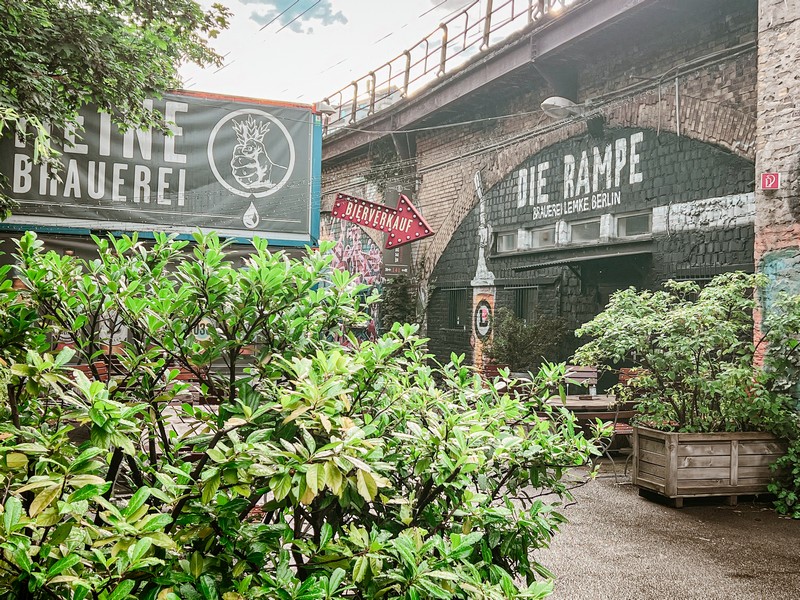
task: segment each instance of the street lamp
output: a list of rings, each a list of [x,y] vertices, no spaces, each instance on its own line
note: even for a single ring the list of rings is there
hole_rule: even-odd
[[[556,119],[563,119],[572,116],[582,116],[585,112],[585,108],[583,104],[578,104],[567,98],[559,96],[553,96],[545,99],[541,104],[542,111],[549,117]]]

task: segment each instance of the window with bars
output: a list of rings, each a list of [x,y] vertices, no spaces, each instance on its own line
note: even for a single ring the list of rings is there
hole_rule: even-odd
[[[453,290],[448,290],[448,318],[447,327],[453,329],[465,329],[469,318],[469,297],[470,290],[466,289],[457,289]]]
[[[526,322],[530,322],[535,319],[537,310],[538,298],[538,287],[527,287],[514,289],[514,313],[516,317]]]

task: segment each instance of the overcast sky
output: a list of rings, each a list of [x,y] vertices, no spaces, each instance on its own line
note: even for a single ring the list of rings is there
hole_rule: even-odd
[[[222,69],[201,69],[188,65],[181,70],[186,89],[285,101],[313,103],[349,84],[415,44],[438,27],[439,23],[455,10],[470,4],[473,0],[219,0],[233,11],[230,29],[213,42],[214,48],[226,58]]]

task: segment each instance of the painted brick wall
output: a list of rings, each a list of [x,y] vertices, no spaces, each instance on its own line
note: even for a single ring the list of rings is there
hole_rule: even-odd
[[[770,283],[760,299],[764,310],[769,311],[775,298],[782,292],[800,293],[800,69],[800,0],[760,0],[758,28],[759,91],[756,173],[768,172],[779,173],[782,179],[781,188],[775,191],[756,190],[755,256],[759,270],[769,277]]]
[[[575,214],[537,219],[534,205],[518,206],[518,173],[544,161],[554,166],[565,153],[578,157],[584,149],[636,136],[640,129],[607,130],[603,139],[583,135],[549,147],[527,159],[485,196],[485,210],[493,231],[518,231],[561,223],[568,228],[570,222],[596,217],[613,222],[614,215],[652,211],[652,253],[575,266],[580,275],[563,265],[519,271],[518,267],[556,263],[563,257],[562,249],[543,249],[489,255],[488,264],[497,285],[496,307],[513,307],[513,290],[504,290],[504,286],[536,285],[540,287],[539,310],[563,317],[573,329],[594,316],[605,306],[611,293],[626,286],[654,287],[671,278],[706,280],[719,273],[734,270],[753,270],[753,222],[754,218],[753,167],[748,160],[723,151],[714,146],[667,133],[646,132],[639,144],[639,169],[643,181],[621,187],[621,204]],[[441,313],[430,312],[428,324],[431,351],[445,359],[451,351],[471,352],[471,338],[467,335],[455,336],[443,326],[449,288],[468,286],[476,270],[478,251],[479,209],[474,207],[453,235],[431,276],[432,303]],[[595,249],[595,254],[614,253],[621,249],[603,245],[627,241],[614,239],[616,228],[611,222],[607,229],[612,238],[581,246]],[[562,198],[557,168],[543,189],[552,198]],[[573,350],[579,341],[572,339],[565,351]]]

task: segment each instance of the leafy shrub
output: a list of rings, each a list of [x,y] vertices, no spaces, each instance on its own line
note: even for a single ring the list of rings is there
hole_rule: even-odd
[[[383,286],[382,299],[380,307],[381,322],[383,331],[391,330],[395,323],[417,323],[417,295],[413,280],[406,275],[401,275],[386,280]]]
[[[753,360],[752,323],[754,276],[741,273],[728,273],[716,277],[702,289],[694,282],[668,282],[660,291],[639,291],[631,288],[614,293],[605,310],[594,319],[577,330],[575,335],[593,338],[575,352],[576,360],[582,364],[612,364],[627,361],[638,368],[621,393],[633,392],[639,401],[637,419],[646,425],[660,429],[689,432],[744,431],[752,429],[753,411],[761,408],[753,404]]]
[[[768,488],[776,497],[776,508],[780,512],[800,519],[800,416],[797,399],[800,380],[800,296],[782,298],[768,314],[763,324],[767,349],[762,368],[753,366],[752,313],[754,306],[753,291],[760,281],[757,276],[733,273],[718,276],[702,290],[694,283],[668,283],[665,290],[656,292],[624,290],[613,295],[606,310],[576,333],[595,337],[577,351],[578,360],[593,362],[631,360],[638,368],[626,386],[619,386],[619,393],[637,396],[640,423],[665,430],[712,432],[717,431],[767,431],[789,442],[788,452],[773,465],[778,477]]]
[[[772,407],[772,413],[765,416],[764,423],[772,431],[788,441],[787,453],[775,463],[774,468],[783,475],[770,484],[769,491],[775,495],[777,511],[800,519],[800,414],[799,391],[800,381],[800,296],[784,296],[779,298],[762,323],[767,350],[764,357],[764,366],[759,378],[762,387],[759,391],[765,405]]]
[[[490,343],[487,348],[487,355],[498,364],[508,365],[511,371],[536,372],[544,361],[557,361],[561,359],[560,353],[564,340],[569,332],[566,322],[561,318],[543,316],[527,321],[519,318],[508,308],[502,307],[496,311],[493,335]]]
[[[17,599],[176,600],[439,598],[541,598],[553,587],[548,574],[530,554],[547,543],[563,521],[556,501],[570,497],[564,475],[568,467],[583,464],[596,449],[576,430],[572,416],[562,411],[549,420],[536,417],[549,393],[547,374],[538,377],[526,402],[486,385],[456,356],[451,364],[433,369],[413,326],[398,326],[375,341],[337,341],[368,319],[360,289],[346,272],[330,271],[326,248],[295,261],[257,241],[242,267],[233,266],[217,236],[196,234],[194,246],[159,235],[149,248],[133,237],[97,239],[99,259],[88,261],[44,251],[34,234],[20,240],[17,273],[25,289],[15,290],[7,277],[0,282],[0,351],[11,375],[0,434],[0,478],[3,512],[0,524],[0,597]],[[128,335],[113,339],[123,325]]]

